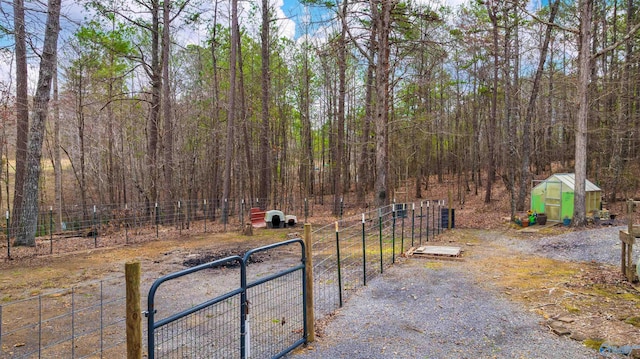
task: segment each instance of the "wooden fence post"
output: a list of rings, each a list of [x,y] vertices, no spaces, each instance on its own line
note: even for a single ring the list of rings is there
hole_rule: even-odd
[[[305,257],[306,258],[305,267],[306,274],[305,278],[306,282],[306,309],[305,307],[307,322],[306,326],[307,338],[307,342],[315,342],[315,326],[314,307],[313,284],[313,270],[312,251],[312,247],[311,224],[305,222],[304,229]]]
[[[125,264],[126,294],[126,329],[127,351],[127,359],[141,359],[142,355],[142,342],[141,317],[140,294],[140,262],[130,262]]]

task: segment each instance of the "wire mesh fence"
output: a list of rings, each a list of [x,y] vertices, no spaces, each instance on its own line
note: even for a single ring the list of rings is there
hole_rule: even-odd
[[[293,239],[248,251],[243,257],[233,256],[207,263],[162,277],[155,281],[149,292],[147,310],[149,358],[278,358],[304,342],[306,335],[305,298],[305,254],[301,239]],[[240,284],[214,297],[192,297],[184,308],[175,308],[175,294],[187,290],[185,283],[194,283],[185,279],[193,276],[204,278],[202,273],[229,263],[237,263],[240,268],[234,274]],[[272,259],[269,263],[249,265],[251,257],[258,252],[269,252]],[[284,248],[285,252],[276,253],[277,248]],[[155,300],[165,298],[164,304]],[[174,297],[167,302],[166,296]],[[298,246],[297,256],[293,254]],[[181,284],[178,279],[184,279]]]
[[[171,202],[116,204],[78,205],[67,206],[58,211],[51,207],[43,207],[39,209],[35,242],[33,246],[19,246],[15,244],[16,235],[20,232],[20,228],[13,225],[13,215],[6,211],[4,221],[0,221],[0,260],[7,260],[44,255],[65,253],[101,247],[106,247],[150,241],[163,236],[187,233],[222,232],[241,228],[249,219],[250,208],[278,208],[288,213],[298,214],[299,220],[306,220],[314,215],[314,210],[324,202],[319,198],[305,198],[295,201],[291,198],[275,201],[257,198],[252,199],[212,199],[182,200]]]
[[[399,256],[412,247],[421,245],[433,239],[447,227],[449,213],[443,200],[434,200],[417,203],[393,204],[357,215],[343,218],[334,223],[314,229],[312,236],[313,240],[312,255],[313,259],[314,295],[314,307],[317,319],[328,315],[341,306],[358,288],[366,285],[367,281],[384,272],[385,268],[393,264]]]
[[[302,271],[292,271],[276,278],[269,270],[292,268],[300,260],[294,255],[285,253],[274,257],[246,272],[246,302],[250,303],[246,321],[241,319],[242,294],[236,290],[243,287],[240,279],[228,281],[229,276],[241,277],[240,269],[226,269],[218,274],[207,272],[194,279],[198,283],[213,282],[214,288],[177,280],[174,287],[165,288],[168,294],[159,297],[154,311],[160,320],[171,318],[174,313],[188,311],[196,306],[199,310],[179,318],[170,326],[161,326],[155,332],[155,349],[164,358],[241,357],[238,350],[244,323],[252,327],[253,338],[249,347],[253,357],[274,357],[287,350],[303,334],[304,306],[302,290],[304,280]],[[381,273],[409,248],[433,240],[446,226],[449,214],[444,206],[444,201],[428,201],[417,204],[394,204],[353,216],[347,216],[334,223],[316,227],[312,234],[314,301],[315,315],[318,320],[336,310],[359,288]],[[60,357],[71,358],[123,357],[125,353],[125,280],[121,277],[108,279],[0,305],[0,345],[2,358]],[[217,282],[211,280],[215,276],[224,277]],[[188,291],[190,295],[186,301],[183,294]]]
[[[26,299],[0,305],[0,358],[87,358],[94,357],[105,358],[126,356],[125,344],[125,286],[123,277],[104,280],[36,296]]]

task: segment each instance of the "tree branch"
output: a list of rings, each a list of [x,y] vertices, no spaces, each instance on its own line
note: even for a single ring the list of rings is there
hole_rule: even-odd
[[[613,44],[608,46],[593,54],[591,57],[592,60],[596,59],[601,56],[608,52],[613,50],[624,43],[628,41],[640,28],[640,23],[638,23],[621,39]]]

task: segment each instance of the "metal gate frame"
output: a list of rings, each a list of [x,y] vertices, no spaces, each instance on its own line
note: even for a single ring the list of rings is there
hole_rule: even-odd
[[[176,321],[217,304],[235,296],[240,295],[240,340],[238,344],[241,359],[247,359],[250,354],[250,336],[248,324],[249,303],[247,297],[247,290],[282,277],[297,271],[302,271],[302,302],[303,324],[302,337],[298,339],[289,346],[271,358],[280,358],[299,346],[307,342],[308,335],[307,330],[307,319],[306,307],[313,304],[307,302],[306,267],[305,269],[306,258],[305,245],[303,239],[297,238],[257,248],[247,251],[243,257],[237,256],[231,256],[166,275],[156,280],[150,288],[147,301],[147,310],[143,313],[147,319],[148,359],[155,359],[155,330]],[[206,269],[213,268],[237,261],[240,265],[240,288],[234,290],[157,321],[155,321],[155,296],[158,289],[165,282]],[[256,253],[268,251],[276,248],[296,244],[301,244],[301,261],[299,265],[287,269],[270,275],[247,284],[247,267],[251,256]]]

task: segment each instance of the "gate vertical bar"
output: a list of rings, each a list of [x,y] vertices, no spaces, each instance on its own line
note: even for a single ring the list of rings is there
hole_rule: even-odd
[[[380,259],[380,273],[383,273],[383,246],[382,225],[382,209],[380,208],[378,209],[379,219],[379,239]]]
[[[38,357],[41,358],[42,356],[42,295],[39,295],[38,298],[39,311],[38,324]]]
[[[337,256],[337,264],[338,278],[339,300],[339,306],[341,307],[343,306],[342,285],[341,260],[340,252],[339,233],[339,223],[337,220],[335,223],[336,242]]]
[[[363,283],[366,287],[367,284],[366,265],[366,237],[365,230],[366,232],[365,225],[365,215],[363,212],[362,217],[362,239],[363,259]]]
[[[248,357],[248,353],[249,349],[247,344],[248,344],[249,335],[248,330],[248,319],[249,309],[247,299],[247,287],[246,268],[246,264],[243,259],[240,264],[241,264],[241,289],[240,322],[240,358],[245,359]]]

